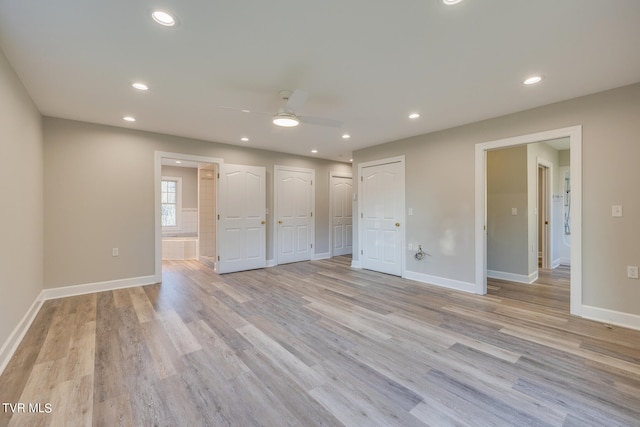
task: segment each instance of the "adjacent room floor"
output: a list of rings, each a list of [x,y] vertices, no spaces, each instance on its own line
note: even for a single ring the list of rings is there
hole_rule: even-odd
[[[40,405],[41,413],[0,411],[0,425],[208,426],[425,425],[532,425],[621,426],[638,425],[640,418],[640,332],[569,316],[569,270],[564,268],[542,274],[534,286],[489,280],[489,295],[479,296],[430,286],[374,272],[349,268],[350,257],[329,259],[219,276],[197,261],[165,262],[162,284],[47,301],[0,379],[0,401]]]

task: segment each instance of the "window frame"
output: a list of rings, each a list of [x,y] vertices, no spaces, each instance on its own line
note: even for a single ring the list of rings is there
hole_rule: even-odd
[[[176,182],[176,226],[164,226],[161,221],[161,227],[162,231],[181,231],[183,227],[182,220],[182,177],[162,176],[161,179],[161,187],[163,181],[171,181]],[[160,189],[160,197],[162,197],[162,189]],[[161,207],[163,204],[161,201]]]

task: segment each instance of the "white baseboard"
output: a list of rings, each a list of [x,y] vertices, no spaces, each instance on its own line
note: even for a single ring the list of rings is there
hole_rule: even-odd
[[[359,261],[360,260],[354,260],[352,259],[351,267],[354,268],[358,269],[362,269],[361,265]]]
[[[556,259],[551,262],[551,269],[554,269],[560,266],[561,264],[561,263],[560,259]]]
[[[559,260],[559,264],[564,265],[570,266],[571,264],[571,260],[572,259],[568,258],[561,257]]]
[[[477,287],[475,283],[455,280],[411,271],[405,271],[404,278],[428,284],[430,284],[447,288],[472,293],[477,293]]]
[[[19,323],[9,336],[0,349],[0,375],[1,375],[18,347],[39,311],[44,301],[42,297],[42,291],[36,298]]]
[[[47,300],[66,297],[86,294],[106,291],[124,288],[147,285],[157,283],[159,282],[154,275],[131,278],[85,284],[45,289],[42,292],[43,300]]]
[[[538,278],[538,271],[533,272],[529,275],[524,275],[506,272],[491,270],[487,270],[487,277],[490,278],[499,279],[521,283],[530,284],[534,283]]]
[[[584,305],[582,305],[580,315],[584,318],[601,322],[633,329],[640,330],[640,315],[633,314],[615,311],[607,309]]]
[[[313,256],[312,260],[315,260],[328,259],[331,257],[329,252],[325,252],[327,253],[319,253],[313,254]]]

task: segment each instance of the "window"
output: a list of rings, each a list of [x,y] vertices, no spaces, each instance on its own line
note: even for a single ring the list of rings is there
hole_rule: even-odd
[[[161,186],[161,223],[163,228],[166,228],[181,229],[181,177],[162,177]]]

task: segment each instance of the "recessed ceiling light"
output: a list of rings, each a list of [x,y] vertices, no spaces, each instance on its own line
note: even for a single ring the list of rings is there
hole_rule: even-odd
[[[134,122],[137,120],[134,117],[130,116],[124,116],[123,119],[124,120],[128,122]]]
[[[245,109],[240,110],[244,113],[250,113],[250,110],[246,109]]]
[[[342,137],[344,139],[349,139],[350,137],[350,135],[348,134],[343,134]]]
[[[179,160],[176,160],[175,162],[176,164],[180,164],[183,162]]]
[[[543,77],[538,75],[536,76],[532,76],[524,80],[523,84],[528,85],[539,83],[543,78]]]
[[[147,85],[141,82],[135,82],[131,84],[132,87],[138,90],[142,91],[146,91],[150,88]]]
[[[161,25],[166,26],[173,26],[177,23],[174,17],[165,11],[157,10],[152,13],[152,17],[154,21]]]
[[[348,161],[353,162],[353,158],[352,158]]]
[[[443,0],[443,3],[446,5],[453,5],[461,2],[463,0]]]
[[[312,152],[310,153],[315,153],[313,154],[318,153],[318,150],[314,149],[310,151]]]
[[[420,117],[420,114],[418,113],[411,113],[408,117],[411,119],[416,119]]]
[[[247,137],[243,137],[242,136],[241,141],[246,142],[250,141],[249,140],[249,138]]]

